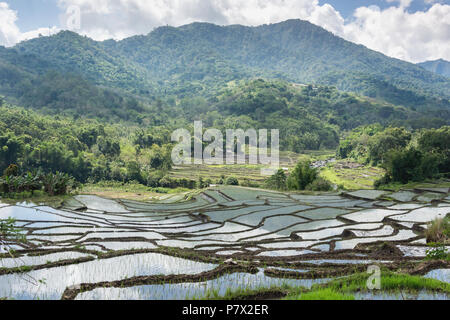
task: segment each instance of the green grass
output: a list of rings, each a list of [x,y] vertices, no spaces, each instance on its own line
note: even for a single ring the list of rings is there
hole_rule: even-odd
[[[312,291],[299,294],[291,294],[285,297],[283,300],[335,300],[333,301],[340,300],[355,300],[354,295],[341,293],[330,288],[325,288],[323,289],[319,289]]]
[[[445,244],[443,243],[428,243],[429,248],[426,252],[426,256],[425,260],[443,260],[450,261],[450,254],[447,249]]]
[[[426,278],[419,276],[413,276],[405,274],[399,274],[382,270],[381,279],[381,291],[393,292],[401,290],[405,290],[415,292],[423,290],[444,292],[445,293],[450,293],[450,284],[433,279]],[[370,275],[366,273],[361,273],[340,279],[336,279],[327,284],[326,287],[338,292],[349,293],[363,291],[367,291],[367,281]],[[316,288],[321,288],[319,284]]]
[[[350,276],[333,280],[325,284],[316,284],[309,290],[303,287],[293,287],[286,284],[280,287],[260,288],[253,289],[245,288],[241,288],[233,290],[228,289],[224,295],[220,295],[218,289],[209,289],[202,297],[194,297],[194,299],[205,300],[243,300],[257,296],[263,296],[275,292],[280,292],[285,294],[284,300],[354,300],[355,298],[353,294],[357,292],[368,292],[367,281],[370,275],[366,273],[358,273]],[[450,284],[439,281],[434,279],[430,279],[419,276],[413,276],[406,274],[400,274],[388,271],[382,271],[381,278],[381,293],[386,292],[392,293],[401,292],[407,292],[416,293],[423,290],[434,292],[450,293]]]
[[[108,189],[127,190],[131,192],[140,192],[138,191],[144,192],[149,190],[149,187],[143,185],[136,182],[124,183],[116,181],[100,181],[100,182],[89,184],[90,183],[83,185],[83,186],[81,190],[84,191],[88,190],[104,189]]]
[[[170,188],[157,187],[159,188],[148,188],[148,190],[147,191],[156,193],[165,194],[175,194],[192,191],[191,189],[183,188],[180,187],[172,189]]]
[[[375,181],[381,178],[384,174],[384,170],[379,168],[371,167],[365,167],[353,169],[338,169],[333,166],[330,166],[321,170],[319,175],[323,178],[338,186],[347,190],[355,190],[370,189],[374,189],[374,185]]]
[[[153,188],[137,183],[124,183],[113,181],[103,181],[93,184],[87,184],[83,185],[80,191],[81,194],[89,194],[114,199],[126,199],[140,201],[146,201],[151,200],[165,194],[174,194],[192,191],[184,188],[168,189],[170,188]]]

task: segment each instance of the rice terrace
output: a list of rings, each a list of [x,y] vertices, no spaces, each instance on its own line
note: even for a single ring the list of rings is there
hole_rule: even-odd
[[[259,298],[290,298],[332,292],[342,298],[367,299],[449,299],[449,260],[425,260],[430,247],[426,245],[425,231],[429,222],[450,214],[449,188],[430,188],[392,192],[371,190],[313,195],[277,192],[221,185],[190,195],[180,194],[168,196],[158,202],[142,202],[127,200],[112,200],[90,195],[81,195],[66,199],[58,208],[24,202],[16,205],[1,205],[0,218],[13,217],[26,235],[27,242],[9,242],[14,253],[1,255],[0,296],[17,299],[163,299]],[[369,265],[376,265],[382,270],[381,289],[368,291],[366,284],[369,277],[367,270]]]

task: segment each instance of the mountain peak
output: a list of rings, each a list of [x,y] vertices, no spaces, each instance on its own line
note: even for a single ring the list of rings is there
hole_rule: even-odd
[[[430,61],[426,61],[421,63],[418,63],[418,65],[427,70],[443,76],[448,77],[450,78],[450,62],[441,58],[439,59]]]
[[[68,30],[62,30],[57,33],[47,37],[41,37],[29,40],[29,41],[33,41],[33,40],[45,38],[50,39],[55,39],[62,40],[62,39],[66,40],[70,39],[70,40],[86,38],[91,39],[86,36],[83,36],[76,32]]]

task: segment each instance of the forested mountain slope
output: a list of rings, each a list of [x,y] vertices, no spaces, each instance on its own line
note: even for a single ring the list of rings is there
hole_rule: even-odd
[[[118,41],[111,40],[100,42],[66,31],[51,37],[42,37],[21,43],[11,49],[0,49],[0,64],[4,68],[13,66],[26,73],[41,74],[53,69],[62,73],[74,73],[96,84],[146,97],[173,95],[180,97],[200,95],[209,96],[230,81],[260,77],[285,80],[296,83],[333,85],[342,90],[356,92],[391,103],[419,109],[440,108],[449,108],[450,80],[410,63],[388,57],[382,54],[344,40],[317,26],[301,20],[289,20],[281,23],[252,27],[236,25],[224,27],[205,23],[195,23],[177,28],[171,27],[160,27],[145,36],[137,36]]]

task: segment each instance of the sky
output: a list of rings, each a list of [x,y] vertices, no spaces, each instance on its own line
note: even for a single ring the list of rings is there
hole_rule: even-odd
[[[289,19],[301,19],[310,21],[345,39],[363,45],[392,57],[416,63],[428,60],[444,59],[450,61],[450,0],[0,0],[0,44],[9,47],[19,42],[36,37],[52,35],[62,30],[71,30],[100,41],[113,38],[118,40],[138,34],[147,34],[155,28],[164,25],[178,26],[197,21],[215,23],[221,25],[240,24],[252,26],[279,22]]]

